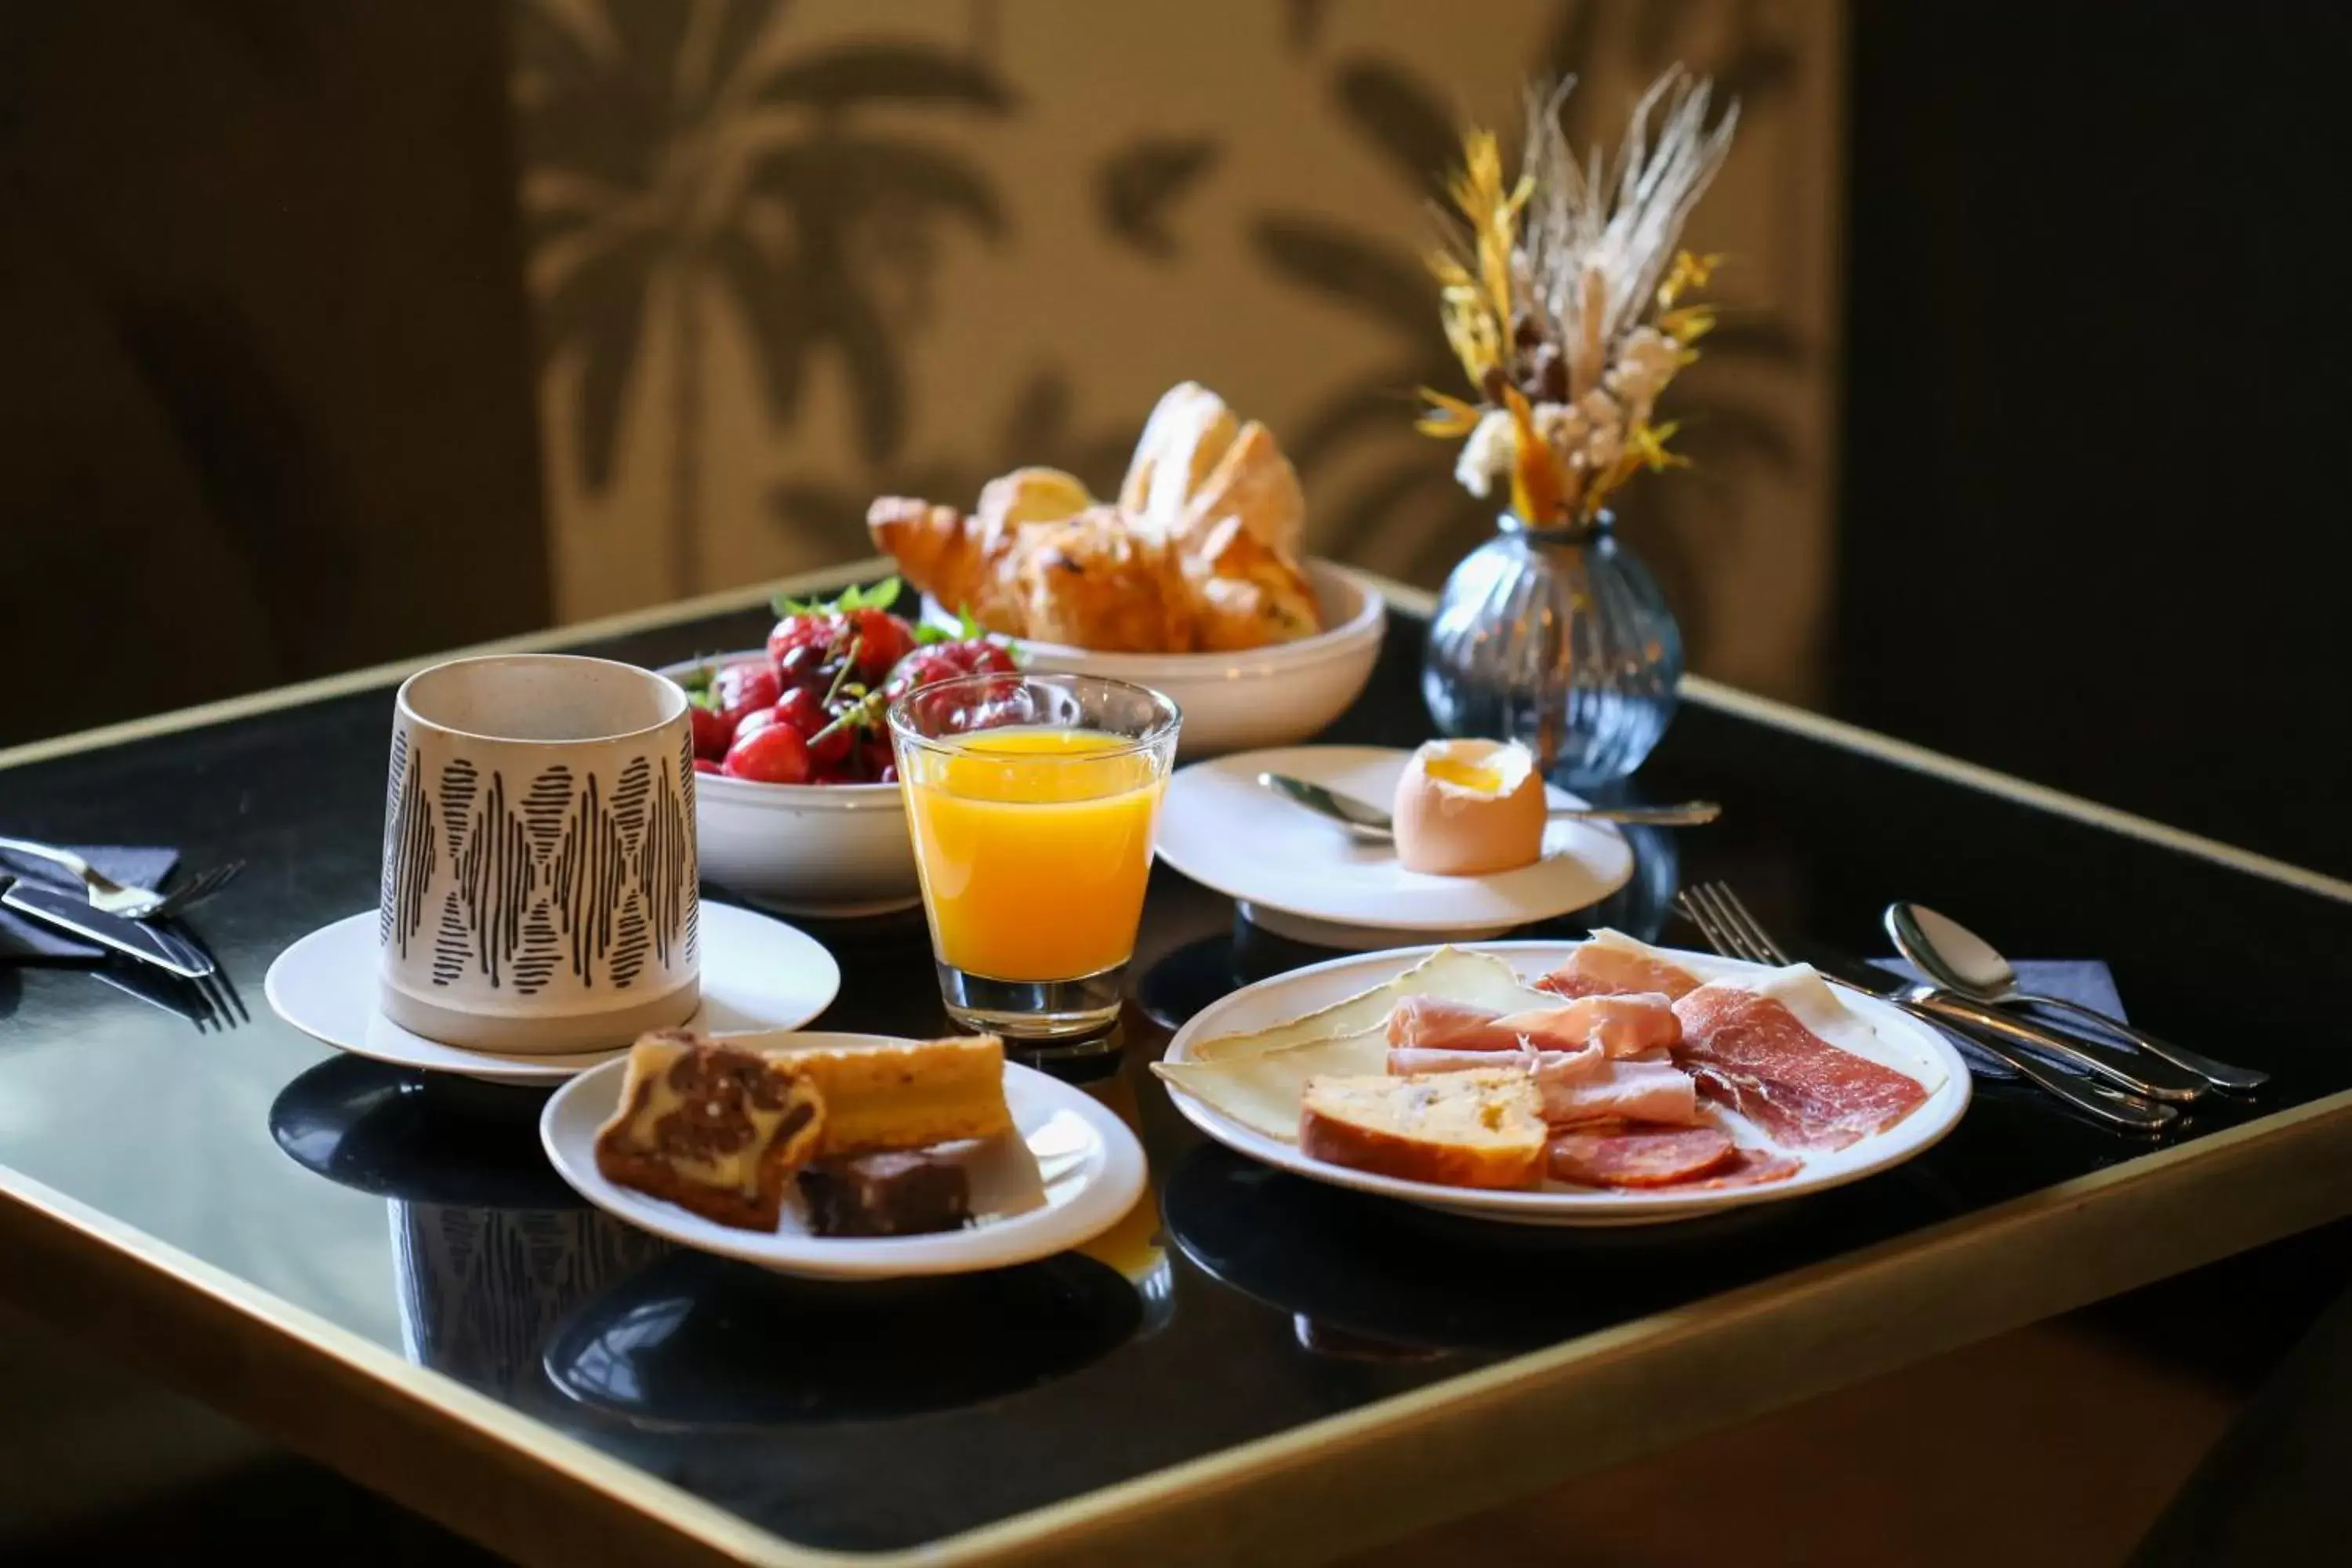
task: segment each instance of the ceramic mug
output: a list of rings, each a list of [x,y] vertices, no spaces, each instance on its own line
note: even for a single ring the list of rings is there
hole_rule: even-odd
[[[644,1030],[684,1024],[699,1006],[698,879],[692,738],[687,700],[676,683],[635,666],[562,655],[507,655],[455,660],[415,674],[398,689],[392,742],[379,916],[379,1007],[389,1020],[431,1040],[517,1055],[566,1053],[625,1045]]]

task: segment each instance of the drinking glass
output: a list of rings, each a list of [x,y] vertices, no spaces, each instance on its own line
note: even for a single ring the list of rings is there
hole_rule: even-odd
[[[1055,1040],[1100,1033],[1116,1021],[1140,918],[1159,806],[1176,749],[1181,712],[1166,695],[1126,682],[1087,676],[981,674],[939,682],[900,696],[887,714],[945,1006],[961,1026],[1020,1039]]]

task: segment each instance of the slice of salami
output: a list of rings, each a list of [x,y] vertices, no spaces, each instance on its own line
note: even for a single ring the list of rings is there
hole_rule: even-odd
[[[1549,1171],[1556,1180],[1589,1186],[1648,1188],[1672,1185],[1709,1176],[1738,1163],[1741,1153],[1729,1136],[1720,1130],[1618,1121],[1557,1134],[1549,1144]]]

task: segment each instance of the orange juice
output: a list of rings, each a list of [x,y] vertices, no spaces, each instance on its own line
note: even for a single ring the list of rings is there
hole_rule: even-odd
[[[1130,958],[1140,915],[1163,781],[1150,753],[1124,738],[1081,729],[1007,728],[958,736],[951,751],[903,754],[902,785],[939,957],[966,973],[1006,981],[1066,981],[1111,969]]]

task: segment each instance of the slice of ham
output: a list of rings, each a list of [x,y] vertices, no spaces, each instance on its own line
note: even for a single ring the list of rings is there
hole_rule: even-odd
[[[1538,1058],[1534,1072],[1546,1123],[1559,1129],[1593,1121],[1627,1121],[1690,1126],[1701,1121],[1695,1079],[1667,1059],[1612,1059],[1596,1045],[1575,1056],[1549,1053]]]
[[[1527,1043],[1516,1030],[1503,1027],[1495,1011],[1430,995],[1419,994],[1401,998],[1390,1015],[1387,1037],[1391,1047],[1482,1052],[1527,1050]]]
[[[1674,1004],[1685,1036],[1673,1058],[1696,1079],[1701,1092],[1746,1116],[1785,1147],[1835,1150],[1893,1125],[1925,1103],[1927,1089],[1908,1075],[1838,1047],[1811,1031],[1780,1000],[1720,981],[1694,990]]]
[[[1638,945],[1621,938],[1619,943],[1595,940],[1580,946],[1566,963],[1536,983],[1538,988],[1572,998],[1654,993],[1675,1001],[1701,986],[1699,979],[1675,964],[1652,955]]]
[[[1532,1072],[1537,1064],[1538,1053],[1527,1049],[1506,1051],[1422,1047],[1392,1047],[1387,1056],[1387,1071],[1390,1076],[1418,1076],[1452,1071],[1519,1068]]]
[[[1510,1015],[1498,1021],[1501,1026],[1518,1026],[1538,1048],[1577,1048],[1597,1044],[1612,1058],[1625,1058],[1672,1048],[1681,1038],[1681,1025],[1672,1007],[1672,998],[1662,993],[1600,994],[1578,999],[1560,1008]]]
[[[1420,994],[1401,999],[1390,1016],[1387,1038],[1392,1047],[1489,1052],[1534,1050],[1574,1052],[1597,1044],[1611,1057],[1627,1057],[1670,1047],[1679,1040],[1681,1026],[1666,994],[1593,996],[1572,1001],[1562,1006],[1498,1015],[1480,1007]]]
[[[1623,1120],[1556,1134],[1548,1145],[1548,1169],[1554,1179],[1582,1185],[1621,1188],[1653,1188],[1693,1183],[1737,1164],[1743,1153],[1726,1132],[1716,1127],[1673,1127]]]

